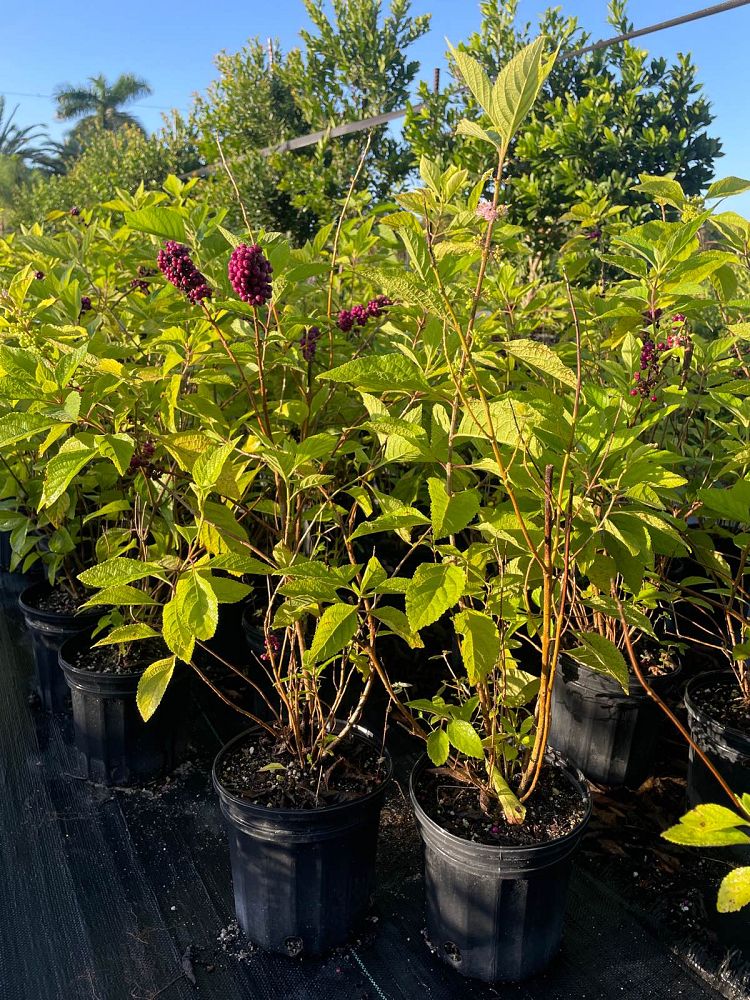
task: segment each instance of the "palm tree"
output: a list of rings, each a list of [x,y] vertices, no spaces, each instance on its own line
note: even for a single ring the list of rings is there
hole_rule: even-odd
[[[78,136],[84,137],[89,128],[99,128],[115,131],[127,124],[143,130],[137,119],[127,112],[122,110],[122,106],[152,94],[152,89],[146,81],[131,74],[122,74],[110,85],[103,74],[88,78],[88,85],[78,86],[62,85],[55,90],[57,105],[56,117],[60,120],[80,119],[75,130]]]
[[[21,159],[34,161],[41,153],[41,149],[32,144],[38,139],[47,137],[40,125],[31,125],[23,128],[13,122],[19,105],[15,106],[11,112],[6,116],[6,104],[5,97],[0,94],[0,156],[17,157]]]

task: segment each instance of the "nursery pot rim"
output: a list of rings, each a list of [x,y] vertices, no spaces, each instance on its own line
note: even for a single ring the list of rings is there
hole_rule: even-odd
[[[71,650],[81,646],[84,639],[79,635],[68,637],[61,645],[58,655],[62,669],[66,671],[89,678],[101,677],[111,679],[133,680],[141,677],[145,670],[117,672],[101,671],[91,671],[77,666],[65,657]],[[93,645],[85,648],[92,649]]]
[[[500,857],[521,859],[526,855],[550,849],[556,851],[569,845],[573,850],[590,819],[593,811],[592,796],[586,779],[582,772],[554,750],[548,748],[545,754],[545,762],[558,765],[560,771],[571,784],[580,788],[585,807],[584,815],[575,828],[562,836],[533,844],[517,845],[479,843],[457,835],[443,827],[428,815],[417,799],[415,788],[415,781],[430,762],[427,754],[423,753],[416,761],[410,773],[409,782],[409,796],[419,824],[440,837],[448,845],[454,845],[457,850],[465,850],[469,846],[479,861],[494,862]]]
[[[731,724],[725,723],[707,710],[696,704],[691,696],[700,683],[710,679],[720,679],[735,682],[734,676],[730,671],[720,670],[704,671],[691,679],[686,686],[684,696],[684,703],[690,714],[694,716],[710,722],[719,727],[727,734],[735,737],[740,740],[750,744],[750,732],[741,730]]]
[[[389,752],[384,746],[381,751],[387,766],[386,774],[376,787],[365,795],[343,802],[311,809],[299,808],[279,808],[257,805],[230,792],[221,782],[217,773],[217,767],[224,754],[253,734],[263,731],[263,727],[254,724],[224,744],[215,757],[212,767],[212,783],[220,798],[238,807],[249,815],[280,818],[305,816],[313,819],[324,816],[329,817],[369,802],[382,795],[393,776],[393,762]],[[370,745],[375,749],[379,749],[370,731],[359,725],[355,725],[350,733]],[[340,728],[344,723],[337,723],[334,728]]]
[[[30,597],[43,593],[51,592],[54,588],[48,581],[42,580],[31,584],[22,591],[18,598],[19,607],[24,615],[48,620],[61,619],[72,621],[88,622],[93,621],[102,615],[106,609],[78,609],[72,613],[68,612],[52,611],[40,608],[29,601]]]
[[[627,693],[623,690],[619,682],[614,678],[593,669],[581,663],[564,651],[561,655],[560,665],[561,669],[565,663],[573,663],[579,671],[584,671],[594,677],[605,678],[612,681],[613,687],[612,692],[606,692],[608,697],[627,699],[647,699],[651,697],[632,668],[628,665],[629,684]],[[683,673],[684,667],[681,659],[675,659],[675,668],[669,672],[646,677],[650,687],[656,686],[677,680]],[[588,690],[592,690],[580,677],[568,680],[560,670],[559,675],[566,685],[580,687]]]

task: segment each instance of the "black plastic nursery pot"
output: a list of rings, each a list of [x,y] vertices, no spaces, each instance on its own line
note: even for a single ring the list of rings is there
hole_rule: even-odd
[[[82,773],[92,781],[109,785],[128,785],[169,773],[184,758],[189,732],[189,705],[190,677],[186,670],[178,670],[169,685],[156,712],[148,722],[144,722],[137,707],[136,696],[140,673],[125,673],[119,674],[90,671],[74,665],[83,647],[79,637],[65,641],[59,652],[60,666],[71,692],[76,746]]]
[[[564,657],[556,676],[553,691],[549,745],[582,771],[587,778],[599,784],[638,786],[649,776],[658,739],[669,723],[660,708],[648,695],[636,678],[631,676],[629,694],[625,693],[618,682]],[[648,679],[650,684],[660,696],[677,681],[681,671],[680,667],[671,672]]]
[[[62,613],[39,609],[38,602],[53,590],[47,582],[38,582],[25,589],[19,597],[19,605],[31,636],[36,669],[36,685],[43,707],[48,711],[61,711],[65,709],[69,693],[65,678],[60,666],[58,656],[61,645],[68,639],[92,632],[101,614],[101,609],[96,609],[77,614]]]
[[[427,931],[429,943],[441,959],[464,976],[490,982],[519,982],[544,971],[559,949],[562,938],[568,886],[573,860],[591,814],[591,800],[582,775],[561,763],[562,774],[577,788],[586,804],[586,813],[579,826],[563,837],[533,846],[497,846],[471,842],[448,832],[427,815],[419,803],[415,792],[425,768],[431,764],[425,755],[418,760],[410,777],[410,797],[424,846]]]
[[[725,681],[729,683],[734,680],[733,675],[727,671],[711,671],[696,677],[686,686],[685,699],[691,735],[697,744],[707,755],[736,794],[750,793],[750,734],[724,724],[700,707],[700,693],[702,687]],[[690,747],[687,786],[688,803],[691,807],[700,803],[720,801],[721,791],[716,780]]]
[[[392,772],[392,762],[387,756],[387,773],[377,788],[362,798],[318,809],[278,809],[255,805],[227,791],[217,776],[223,756],[259,731],[251,728],[226,744],[219,753],[213,767],[213,779],[228,832],[236,914],[239,925],[248,938],[267,950],[294,957],[319,955],[344,944],[366,919],[375,877],[375,862],[380,812]],[[356,735],[381,751],[362,730]]]

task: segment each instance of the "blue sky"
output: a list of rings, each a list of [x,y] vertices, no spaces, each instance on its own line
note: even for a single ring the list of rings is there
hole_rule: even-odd
[[[3,53],[0,62],[0,94],[7,94],[10,105],[19,104],[18,120],[22,123],[43,122],[58,136],[64,127],[54,121],[53,103],[48,96],[60,82],[78,83],[101,71],[112,78],[124,70],[141,75],[150,81],[155,93],[133,110],[150,130],[160,125],[162,108],[189,109],[192,93],[202,91],[214,77],[213,55],[221,49],[236,51],[249,36],[277,37],[286,50],[296,44],[298,29],[307,23],[303,0],[220,0],[211,4],[192,0],[166,4],[132,0],[125,5],[87,0],[8,2],[3,5]],[[746,39],[750,38],[750,6],[643,38],[639,44],[656,55],[672,56],[678,51],[691,51],[716,116],[712,131],[723,140],[725,155],[717,164],[718,175],[750,176],[750,116],[747,112],[749,75]],[[455,43],[466,37],[479,24],[479,4],[473,0],[412,0],[414,13],[432,13],[431,33],[414,46],[414,55],[421,63],[421,77],[431,80],[434,66],[444,66],[445,38]],[[629,15],[637,27],[676,16],[706,5],[702,0],[630,0]],[[559,0],[566,13],[576,14],[596,39],[613,34],[606,22],[606,0]],[[542,0],[520,0],[521,16],[532,21],[546,5]],[[734,200],[732,208],[750,214],[750,194]]]

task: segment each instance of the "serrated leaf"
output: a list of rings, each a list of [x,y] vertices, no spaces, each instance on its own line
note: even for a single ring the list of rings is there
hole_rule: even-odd
[[[453,719],[447,725],[447,737],[453,747],[464,755],[480,760],[484,758],[484,750],[481,738],[470,722],[458,719]]]
[[[629,690],[629,674],[627,665],[622,653],[609,639],[595,632],[576,632],[575,636],[583,644],[567,652],[574,659],[595,671],[616,680],[627,694]]]
[[[427,390],[429,386],[422,372],[414,362],[401,353],[381,355],[371,355],[351,361],[329,371],[319,373],[318,378],[351,385],[366,391],[404,391],[409,393]]]
[[[496,624],[487,614],[471,609],[459,612],[454,619],[455,630],[462,636],[460,648],[469,683],[474,685],[489,674],[496,665],[500,655],[500,638]]]
[[[713,182],[709,187],[705,195],[706,199],[721,198],[740,194],[750,190],[750,181],[734,176],[730,176]]]
[[[449,609],[455,605],[464,592],[466,581],[465,573],[460,567],[450,564],[423,564],[418,567],[407,587],[405,596],[406,614],[411,628],[416,631],[435,622]]]
[[[492,84],[482,65],[465,51],[449,46],[450,52],[467,86],[482,109],[489,114],[492,95]]]
[[[571,388],[576,388],[576,374],[564,364],[553,350],[545,344],[526,339],[514,339],[503,342],[503,349],[509,354],[528,365],[552,377]]]
[[[207,578],[208,582],[215,594],[219,603],[236,603],[242,600],[252,592],[252,588],[248,585],[240,582],[222,577],[211,576]]]
[[[205,490],[214,489],[220,477],[226,461],[234,449],[232,444],[224,444],[206,450],[196,458],[192,471],[193,479],[198,487]]]
[[[486,109],[496,128],[508,145],[533,106],[543,83],[554,65],[555,56],[544,60],[544,50],[547,43],[545,36],[541,36],[532,43],[521,50],[502,68],[492,89],[490,104]]]
[[[327,607],[318,622],[308,654],[313,664],[329,659],[335,655],[352,640],[356,632],[358,623],[357,610],[355,606],[340,603]]]
[[[0,448],[4,448],[24,440],[44,431],[48,430],[60,422],[39,414],[9,412],[0,417]]]
[[[187,237],[183,218],[177,210],[170,208],[157,206],[124,213],[125,223],[133,230],[152,234],[168,240],[172,240],[185,244]]]
[[[120,586],[105,587],[88,600],[81,606],[85,608],[99,606],[125,607],[136,606],[153,606],[159,603],[146,591],[127,585],[118,585]]]
[[[429,519],[415,508],[405,507],[398,510],[380,515],[372,520],[360,524],[350,536],[350,541],[361,537],[384,531],[396,531],[430,523]]]
[[[218,599],[209,581],[194,570],[178,580],[175,590],[175,596],[184,625],[196,639],[206,640],[214,636],[218,623]]]
[[[116,557],[92,567],[79,574],[79,580],[87,586],[99,589],[113,587],[119,585],[128,584],[145,578],[155,573],[161,573],[161,568],[156,564],[126,557]]]
[[[108,434],[103,437],[99,444],[99,451],[102,456],[111,460],[121,475],[125,475],[128,470],[130,461],[134,452],[135,444],[134,440],[127,434]]]
[[[450,751],[450,742],[447,735],[443,729],[436,729],[431,732],[428,737],[426,743],[426,750],[429,758],[435,766],[442,766],[447,761]]]
[[[410,648],[423,648],[424,644],[419,633],[412,629],[406,616],[400,609],[387,606],[377,607],[372,612],[373,616],[384,624],[393,632],[406,641]]]
[[[730,809],[716,804],[701,804],[682,816],[678,824],[663,832],[662,837],[668,841],[686,846],[696,846],[717,847],[744,844],[750,844],[750,836],[740,827],[748,827],[748,820]]]
[[[435,540],[451,535],[459,533],[471,522],[479,511],[480,503],[478,493],[473,490],[462,491],[449,496],[444,482],[436,478],[428,478],[428,488],[431,502],[430,511]]]
[[[87,445],[75,438],[70,438],[63,445],[57,455],[52,458],[46,466],[44,484],[40,504],[40,510],[50,506],[67,490],[75,476],[97,455],[97,449]]]
[[[137,705],[142,718],[147,721],[151,718],[158,707],[173,675],[175,664],[175,655],[154,662],[147,667],[139,680],[136,697]]]
[[[686,201],[681,184],[672,178],[645,174],[639,174],[640,182],[634,189],[650,196],[656,201],[664,203],[681,210],[684,206]]]
[[[725,876],[720,885],[717,902],[717,910],[721,913],[729,913],[738,911],[750,903],[750,867],[744,866],[733,870]]]
[[[174,597],[163,607],[162,618],[162,634],[165,641],[171,651],[182,660],[189,663],[194,651],[195,638],[191,630],[183,619],[181,614],[179,601]]]
[[[425,279],[421,279],[410,271],[402,270],[396,272],[384,269],[364,267],[360,273],[377,287],[381,288],[396,301],[417,307],[427,313],[438,318],[447,323],[451,322],[450,312],[437,286],[426,283],[432,279],[429,273]]]
[[[457,134],[466,136],[490,143],[497,148],[497,144],[487,131],[485,130],[475,122],[469,119],[461,119],[458,123],[456,130]]]
[[[144,623],[134,623],[114,628],[101,639],[94,643],[95,646],[102,646],[126,643],[158,636],[158,633],[148,625]]]

